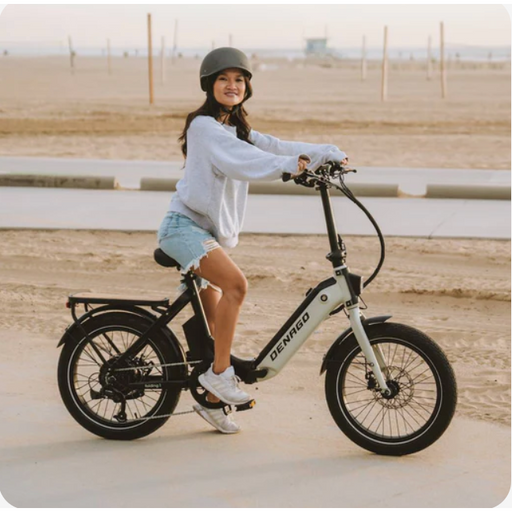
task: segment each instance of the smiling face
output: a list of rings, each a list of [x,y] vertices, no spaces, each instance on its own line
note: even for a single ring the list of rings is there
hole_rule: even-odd
[[[230,109],[236,105],[241,104],[245,96],[246,88],[245,78],[241,70],[234,68],[221,71],[214,82],[213,89],[214,96],[217,102]]]

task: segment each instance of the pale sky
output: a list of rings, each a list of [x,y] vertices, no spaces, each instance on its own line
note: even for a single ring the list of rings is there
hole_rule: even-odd
[[[103,47],[108,37],[114,47],[144,47],[147,39],[146,13],[152,13],[154,41],[159,41],[161,36],[165,36],[168,46],[172,43],[175,19],[179,19],[178,48],[210,48],[213,40],[217,46],[227,46],[229,34],[233,35],[233,45],[242,48],[302,48],[304,37],[323,37],[327,29],[329,47],[360,47],[362,36],[366,34],[368,47],[381,47],[383,26],[389,25],[389,46],[424,47],[430,34],[437,43],[439,35],[439,22],[444,20],[447,43],[480,46],[510,45],[511,20],[506,8],[500,5],[338,5],[334,4],[318,5],[252,5],[226,4],[190,5],[176,4],[172,5],[9,5],[0,13],[0,43],[67,43],[68,34],[72,36],[74,45],[78,47]]]

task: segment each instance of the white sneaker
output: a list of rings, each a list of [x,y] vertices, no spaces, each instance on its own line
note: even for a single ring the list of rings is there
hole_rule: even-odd
[[[193,409],[205,420],[216,429],[225,434],[232,434],[240,432],[240,427],[233,420],[232,413],[226,414],[223,409],[211,409],[205,408],[198,404],[194,404]]]
[[[198,380],[201,386],[227,404],[236,405],[244,404],[251,400],[250,395],[239,388],[238,385],[239,378],[235,374],[233,366],[228,367],[225,371],[218,375],[213,372],[213,364],[207,371],[199,376]]]

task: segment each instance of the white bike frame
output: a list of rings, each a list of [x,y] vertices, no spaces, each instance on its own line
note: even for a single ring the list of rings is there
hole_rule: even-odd
[[[333,215],[328,183],[317,183],[317,188],[320,192],[326,221],[328,237],[331,251],[326,257],[333,263],[334,277],[320,283],[317,287],[310,291],[303,302],[255,360],[256,372],[263,370],[257,380],[264,380],[275,377],[315,330],[334,310],[343,305],[348,314],[353,333],[379,385],[381,392],[388,395],[389,391],[384,374],[386,366],[382,353],[378,348],[374,351],[363,327],[358,300],[358,296],[355,292],[351,283],[351,276],[345,263],[346,251],[342,240],[338,235]]]
[[[335,269],[334,278],[323,282],[312,291],[315,295],[313,299],[307,299],[294,313],[274,338],[264,349],[256,361],[256,371],[265,370],[266,374],[257,381],[266,380],[276,376],[330,313],[342,304],[346,307],[353,332],[382,391],[389,391],[383,372],[385,363],[377,356],[371,346],[362,324],[360,309],[358,303],[352,304],[352,296],[343,270],[348,268],[344,265]]]

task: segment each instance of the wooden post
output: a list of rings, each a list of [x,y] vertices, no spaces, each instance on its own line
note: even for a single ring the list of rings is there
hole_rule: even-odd
[[[432,56],[431,45],[432,39],[430,35],[428,38],[427,60],[427,80],[431,80],[432,76]]]
[[[366,50],[366,36],[363,36],[362,47],[361,69],[361,80],[364,81],[366,80],[367,72]]]
[[[444,48],[444,24],[442,21],[440,24],[440,60],[441,82],[441,86],[442,98],[445,99],[447,95],[446,69],[445,61]]]
[[[381,101],[386,101],[387,97],[387,85],[388,63],[388,57],[387,53],[388,45],[388,28],[386,25],[384,28],[384,44],[382,66],[382,72],[381,95]]]
[[[111,58],[110,43],[110,39],[107,39],[107,56],[108,70],[108,74],[111,75]]]
[[[71,72],[73,76],[75,72],[74,66],[74,63],[75,53],[73,49],[72,43],[71,36],[68,36],[68,43],[70,55],[70,60]]]
[[[160,66],[161,74],[161,84],[165,84],[165,39],[162,35],[161,42],[161,56],[160,54],[161,60]]]
[[[149,102],[152,106],[154,102],[153,89],[153,72],[152,49],[152,45],[151,22],[151,14],[148,13],[147,17],[148,25],[148,62],[149,84]]]
[[[177,46],[177,39],[178,23],[178,19],[175,20],[174,36],[173,40],[172,59],[172,63],[174,66],[175,61]]]

